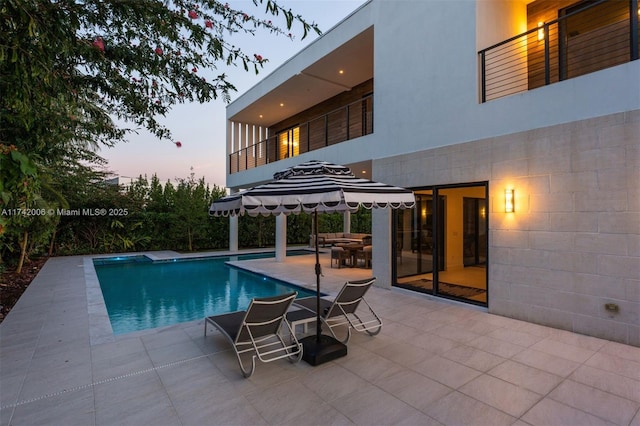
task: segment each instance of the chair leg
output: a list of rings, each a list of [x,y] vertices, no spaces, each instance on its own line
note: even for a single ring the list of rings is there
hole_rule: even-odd
[[[234,351],[236,355],[237,359],[243,375],[243,377],[248,378],[254,373],[256,365],[256,356],[254,355],[252,356],[251,361],[251,367],[247,369],[244,365],[242,361],[241,356],[237,351]]]

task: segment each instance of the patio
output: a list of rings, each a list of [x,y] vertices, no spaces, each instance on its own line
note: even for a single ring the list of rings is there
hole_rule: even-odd
[[[498,316],[470,307],[400,290],[371,289],[367,299],[385,323],[381,333],[376,338],[355,333],[348,345],[348,356],[317,367],[281,362],[258,365],[251,379],[243,379],[228,342],[213,328],[205,339],[202,320],[116,337],[108,333],[106,312],[91,271],[86,270],[87,256],[51,258],[0,327],[0,425],[105,425],[302,424],[539,425],[640,425],[640,348],[607,341]],[[272,259],[242,262],[246,268],[314,289],[314,256],[296,256],[278,264]],[[371,270],[356,268],[331,269],[328,251],[322,254],[323,290],[335,293],[346,280],[370,277]],[[154,252],[155,257],[177,257],[173,252]]]

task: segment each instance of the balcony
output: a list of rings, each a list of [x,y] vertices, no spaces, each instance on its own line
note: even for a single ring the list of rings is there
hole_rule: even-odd
[[[533,2],[528,7],[527,16],[529,31],[510,38],[480,51],[479,55],[481,74],[481,102],[485,102],[558,82],[635,60],[639,58],[638,0],[607,0],[593,1],[589,0],[561,8],[563,2],[555,2],[554,7],[549,7],[549,2]],[[547,20],[550,16],[560,16],[556,19]]]
[[[229,173],[236,173],[268,164],[276,161],[295,156],[373,133],[373,94],[367,94],[360,99],[321,115],[315,117],[308,121],[276,131],[273,135],[250,146],[229,154]],[[286,121],[296,121],[295,118]]]

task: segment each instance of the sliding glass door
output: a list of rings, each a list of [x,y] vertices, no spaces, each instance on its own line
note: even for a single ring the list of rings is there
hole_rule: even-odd
[[[415,190],[417,204],[414,209],[397,212],[395,222],[395,248],[394,285],[412,290],[482,305],[487,305],[487,271],[486,267],[488,254],[487,187],[486,183],[463,185],[441,186]]]

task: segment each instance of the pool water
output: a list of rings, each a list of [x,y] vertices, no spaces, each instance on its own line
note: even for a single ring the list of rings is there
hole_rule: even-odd
[[[225,261],[273,257],[273,253],[258,255],[229,256],[183,260],[153,261],[143,256],[128,256],[116,258],[95,259],[94,264],[114,334],[116,335],[190,321],[213,315],[246,309],[253,297],[266,297],[298,291],[298,297],[315,296],[315,292],[277,280],[226,265]]]

